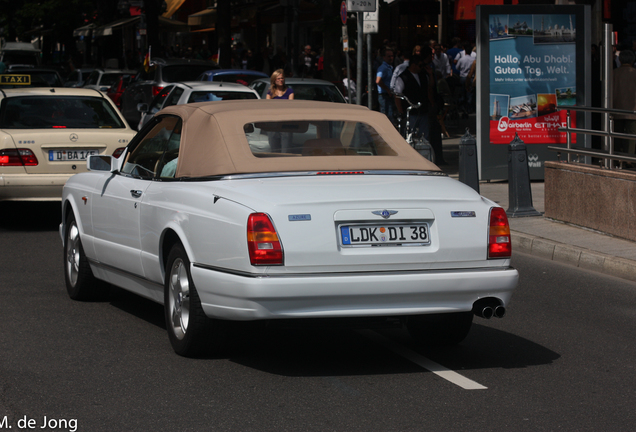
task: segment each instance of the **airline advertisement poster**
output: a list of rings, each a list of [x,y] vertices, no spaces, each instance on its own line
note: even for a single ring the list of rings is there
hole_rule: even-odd
[[[567,111],[560,106],[585,105],[586,88],[585,53],[580,51],[585,39],[582,34],[585,21],[583,6],[537,6],[528,9],[524,6],[487,6],[479,7],[480,28],[477,49],[480,63],[479,103],[478,118],[481,141],[481,179],[507,179],[507,159],[508,145],[517,137],[527,145],[530,174],[532,179],[543,179],[543,161],[556,160],[557,154],[545,147],[567,144],[566,132],[561,132],[557,129],[566,125]],[[585,123],[586,117],[572,114],[571,127]],[[572,134],[572,144],[576,143],[577,136]]]

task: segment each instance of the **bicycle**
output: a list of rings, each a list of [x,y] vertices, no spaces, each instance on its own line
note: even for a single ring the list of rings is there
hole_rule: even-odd
[[[410,116],[411,110],[421,108],[421,102],[414,104],[403,94],[396,94],[395,97],[405,101],[409,105],[406,109],[405,124],[400,121],[400,126],[398,129],[401,135],[405,138],[406,142],[410,145],[424,157],[434,163],[435,159],[434,153],[430,144],[426,139],[426,138],[420,135],[417,129],[413,130],[410,126]]]

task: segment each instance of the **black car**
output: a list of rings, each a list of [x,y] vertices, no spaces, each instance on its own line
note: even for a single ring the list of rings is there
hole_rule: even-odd
[[[156,58],[152,60],[152,64],[147,70],[143,67],[140,69],[135,79],[128,85],[121,98],[121,111],[128,123],[134,128],[139,122],[141,115],[137,108],[138,104],[143,103],[150,104],[155,96],[169,83],[185,81],[194,81],[206,71],[219,68],[215,63],[197,60],[179,59],[164,59]]]

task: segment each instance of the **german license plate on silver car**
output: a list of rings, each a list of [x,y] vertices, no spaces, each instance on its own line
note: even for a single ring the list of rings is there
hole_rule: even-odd
[[[341,225],[339,227],[341,246],[345,247],[366,246],[399,246],[403,245],[414,246],[430,245],[429,224],[424,222],[420,223],[394,224],[387,224],[383,225],[379,224]]]
[[[64,149],[60,150],[49,150],[49,161],[85,161],[89,155],[94,155],[99,154],[98,150],[76,149]]]

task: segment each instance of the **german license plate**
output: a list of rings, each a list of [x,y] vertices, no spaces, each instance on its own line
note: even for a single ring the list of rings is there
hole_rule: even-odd
[[[397,246],[404,245],[415,246],[430,245],[429,224],[424,222],[419,223],[397,224],[387,224],[383,225],[379,224],[339,225],[341,246],[345,247],[364,246]]]
[[[60,150],[49,150],[49,161],[85,161],[89,155],[94,155],[99,154],[98,150],[76,149],[71,150],[69,149],[64,149]]]

